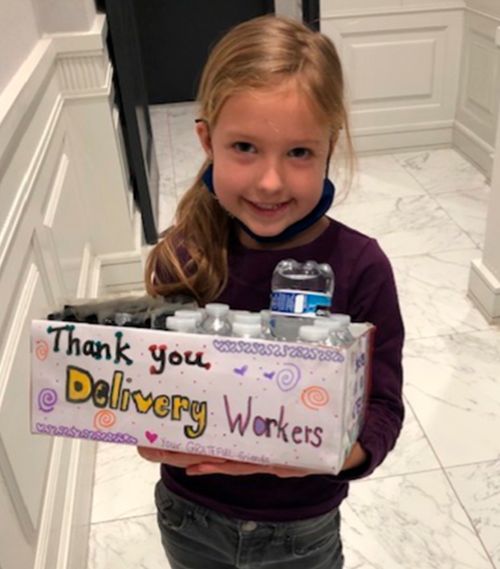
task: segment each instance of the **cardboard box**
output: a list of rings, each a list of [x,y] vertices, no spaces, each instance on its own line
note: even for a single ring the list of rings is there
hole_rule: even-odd
[[[32,323],[32,433],[154,447],[177,451],[223,457],[240,461],[312,469],[327,473],[338,473],[361,428],[370,375],[373,326],[356,325],[356,340],[346,349],[312,346],[307,344],[233,338],[162,331],[38,320]]]

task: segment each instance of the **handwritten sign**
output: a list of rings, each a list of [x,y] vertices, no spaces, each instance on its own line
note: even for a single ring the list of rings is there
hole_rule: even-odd
[[[364,326],[356,340],[348,349],[340,349],[262,340],[249,340],[204,335],[37,320],[32,323],[32,433],[146,446],[221,457],[248,462],[309,468],[331,473],[339,471],[361,428],[370,365],[371,325]]]

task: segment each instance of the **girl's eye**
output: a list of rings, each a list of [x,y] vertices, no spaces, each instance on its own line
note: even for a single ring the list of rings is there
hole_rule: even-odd
[[[255,147],[251,143],[245,142],[237,142],[233,144],[233,148],[235,148],[238,152],[247,153],[255,153],[256,151]]]
[[[309,149],[301,147],[297,147],[299,148],[294,148],[290,150],[288,154],[292,157],[295,158],[307,158],[311,156],[311,152]]]

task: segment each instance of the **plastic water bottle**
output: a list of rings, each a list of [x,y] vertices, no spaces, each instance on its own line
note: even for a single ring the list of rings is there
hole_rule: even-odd
[[[304,325],[299,328],[298,335],[298,341],[306,343],[321,344],[328,345],[329,334],[329,330],[325,327],[310,325]]]
[[[338,321],[348,327],[351,323],[351,319],[350,315],[342,313],[333,313],[329,315],[329,319],[334,321]]]
[[[332,320],[328,327],[324,326],[318,326],[316,327],[328,329],[329,333],[329,341],[330,345],[335,346],[345,346],[350,344],[354,339],[347,325],[340,321]]]
[[[196,322],[196,326],[200,326],[203,319],[203,314],[199,310],[185,309],[176,310],[174,315],[179,318],[188,319],[194,319]]]
[[[246,313],[238,313],[234,315],[233,322],[233,326],[235,323],[252,324],[259,324],[260,326],[261,321],[261,317],[259,313],[254,313],[248,312]]]
[[[261,324],[262,336],[263,338],[268,339],[272,338],[271,323],[271,311],[266,309],[267,310],[261,310],[260,313]]]
[[[275,268],[272,279],[271,312],[271,329],[274,337],[294,342],[298,337],[298,331],[301,325],[311,324],[311,319],[317,316],[329,315],[334,286],[334,276],[331,268],[327,263],[319,264],[313,260],[301,263],[292,259],[287,259],[280,262]]]
[[[202,333],[226,336],[231,335],[232,328],[228,318],[229,310],[230,310],[229,305],[220,303],[210,303],[205,306],[206,313],[206,317],[202,322],[200,326],[200,330]]]
[[[331,315],[328,317],[322,317],[315,319],[314,324],[315,326],[327,328],[335,337],[334,345],[348,344],[355,339],[350,330],[351,318],[348,314],[336,313]]]
[[[234,322],[233,327],[233,336],[235,337],[252,339],[261,338],[262,332],[260,322],[254,323]]]
[[[250,314],[250,311],[246,310],[232,310],[232,308],[229,312],[227,317],[231,325],[232,325],[237,318],[241,315],[245,315]]]

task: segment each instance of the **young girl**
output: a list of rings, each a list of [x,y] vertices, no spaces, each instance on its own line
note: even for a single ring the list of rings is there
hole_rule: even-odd
[[[337,52],[328,38],[292,20],[266,16],[239,25],[227,34],[212,51],[202,75],[199,92],[200,113],[195,126],[207,158],[194,183],[179,204],[175,225],[167,230],[150,255],[147,268],[147,286],[151,295],[166,295],[182,292],[195,296],[201,304],[211,301],[225,302],[235,309],[258,311],[269,307],[272,270],[285,257],[331,264],[336,278],[332,311],[350,314],[353,321],[369,321],[376,325],[372,387],[364,427],[340,474],[336,476],[145,448],[138,449],[143,458],[163,463],[155,494],[162,541],[172,569],[217,569],[265,567],[271,569],[339,569],[344,565],[339,530],[339,506],[348,493],[348,481],[369,475],[393,448],[403,421],[401,353],[404,333],[391,266],[376,241],[326,216],[333,199],[334,187],[326,177],[341,129],[352,150],[344,99],[343,75]]]

